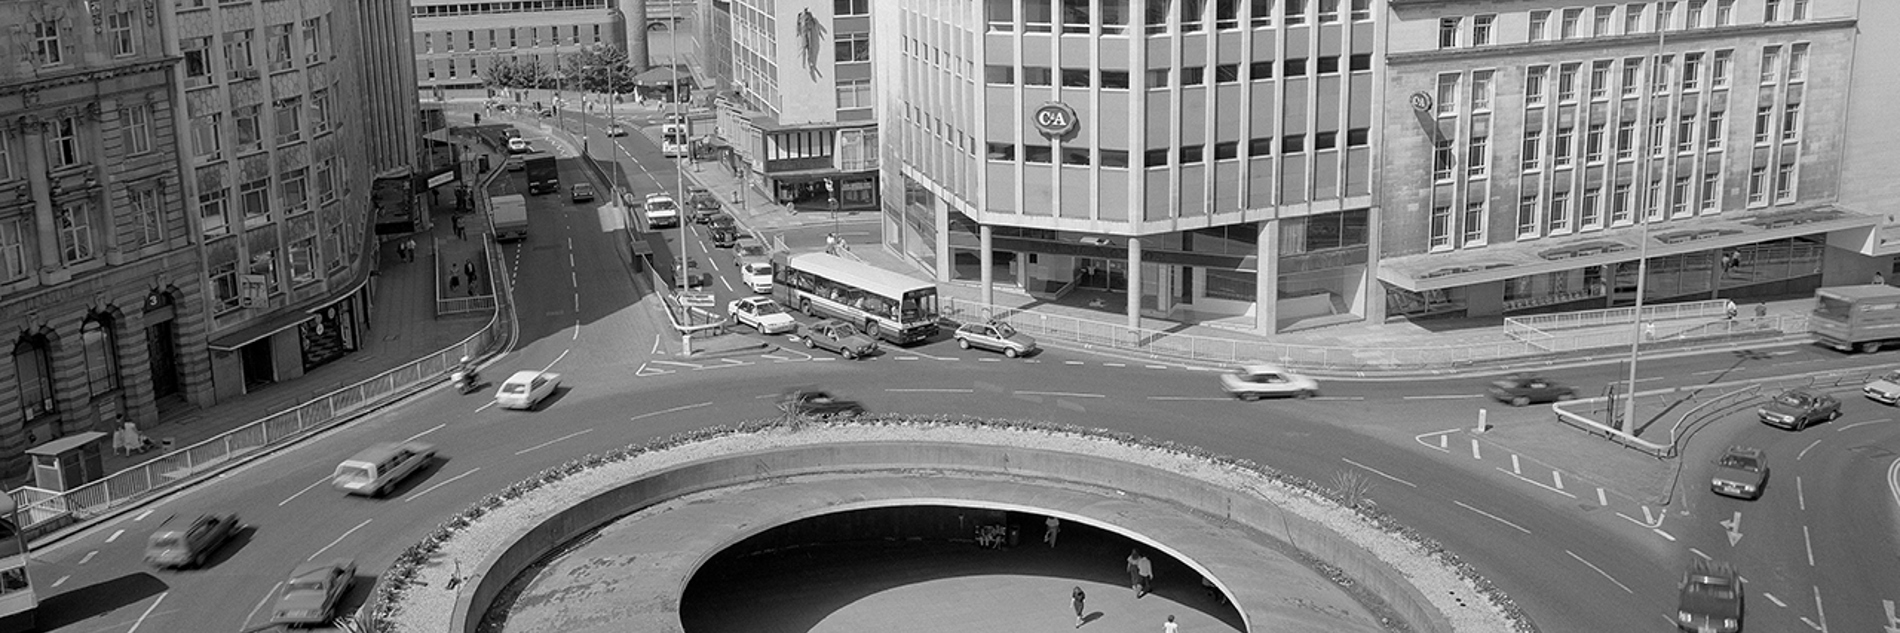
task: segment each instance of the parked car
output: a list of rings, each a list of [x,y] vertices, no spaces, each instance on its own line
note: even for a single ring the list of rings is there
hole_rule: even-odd
[[[1900,370],[1892,370],[1887,372],[1882,376],[1866,384],[1862,391],[1864,396],[1871,400],[1889,405],[1895,405],[1900,402]]]
[[[1739,574],[1728,565],[1697,560],[1686,573],[1679,587],[1679,608],[1676,623],[1680,630],[1719,633],[1733,633],[1741,629],[1743,613],[1743,594]]]
[[[1545,403],[1575,398],[1575,389],[1533,374],[1517,374],[1493,382],[1488,391],[1489,395],[1496,400],[1516,406],[1524,406],[1535,403]]]
[[[716,230],[722,228],[736,230],[738,229],[736,221],[732,216],[722,213],[713,213],[706,223]]]
[[[559,387],[560,375],[555,373],[535,370],[522,370],[513,374],[498,388],[495,398],[498,405],[504,408],[523,410],[531,409],[555,391]]]
[[[754,296],[734,300],[728,304],[728,316],[736,322],[752,327],[763,334],[776,334],[794,331],[797,326],[795,319],[779,304],[771,298]]]
[[[768,294],[772,292],[774,268],[769,262],[755,261],[742,262],[740,267],[742,282],[755,293]]]
[[[1221,375],[1221,385],[1225,392],[1242,400],[1256,400],[1263,397],[1287,397],[1306,398],[1318,394],[1318,383],[1312,379],[1292,373],[1273,365],[1260,364],[1247,366]]]
[[[1758,415],[1763,424],[1798,431],[1818,422],[1831,421],[1840,416],[1840,402],[1830,395],[1812,392],[1802,389],[1792,389],[1779,394],[1758,409]]]
[[[697,288],[710,286],[713,279],[713,274],[709,272],[699,272],[697,262],[690,259],[682,279],[686,288]],[[682,272],[677,264],[674,271],[677,276]]]
[[[709,223],[713,216],[718,215],[722,205],[717,197],[711,191],[701,187],[694,186],[688,188],[685,199],[687,205],[693,209],[694,221],[701,224]]]
[[[967,350],[974,347],[1001,352],[1007,357],[1014,358],[1031,354],[1039,351],[1037,341],[1031,336],[1018,332],[1010,324],[1003,322],[990,322],[988,323],[967,323],[957,328],[953,334],[960,348]]]
[[[570,190],[570,201],[576,203],[593,201],[595,198],[595,189],[591,183],[582,182],[571,185]]]
[[[521,156],[515,155],[511,155],[505,160],[504,165],[506,171],[522,171],[525,167],[525,162]]]
[[[351,559],[337,559],[332,561],[305,563],[296,567],[285,581],[278,599],[272,611],[271,623],[293,625],[326,623],[330,620],[338,602],[354,581],[356,565]]]
[[[763,263],[769,263],[770,251],[762,244],[743,244],[736,247],[733,253],[733,264],[735,268],[742,268],[748,263],[754,262]]]
[[[618,122],[609,124],[605,132],[608,137],[621,137],[626,136],[627,132],[625,128],[620,124]]]
[[[740,232],[734,227],[713,227],[711,231],[710,239],[715,247],[722,248],[730,248],[736,246],[740,238]]]
[[[861,415],[867,411],[859,402],[836,398],[827,392],[808,388],[790,390],[782,395],[779,404],[780,409],[790,415],[809,416],[852,415]]]
[[[235,513],[207,513],[199,516],[188,524],[174,525],[169,518],[149,537],[144,557],[147,563],[158,568],[185,568],[198,567],[243,527]]]
[[[846,359],[857,359],[876,353],[878,346],[875,340],[859,332],[856,327],[838,319],[826,319],[804,327],[800,328],[799,335],[807,348],[820,348],[839,353]]]
[[[1711,481],[1711,488],[1715,493],[1738,498],[1753,500],[1759,498],[1769,473],[1764,454],[1760,449],[1737,446],[1730,446],[1721,457],[1715,461],[1716,469]]]
[[[531,147],[526,139],[517,136],[508,139],[507,144],[508,153],[513,154],[523,154],[531,152]]]

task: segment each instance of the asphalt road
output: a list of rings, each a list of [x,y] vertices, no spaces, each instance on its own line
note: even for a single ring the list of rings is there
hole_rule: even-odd
[[[260,622],[284,573],[301,561],[353,555],[362,574],[343,606],[352,611],[394,556],[445,517],[488,492],[576,456],[707,425],[776,415],[770,399],[788,385],[820,385],[881,411],[1031,418],[1113,429],[1207,447],[1325,483],[1344,471],[1371,475],[1371,498],[1386,511],[1444,544],[1510,592],[1546,631],[1665,631],[1675,609],[1675,585],[1685,564],[1701,554],[1736,563],[1748,581],[1750,631],[1878,631],[1887,624],[1882,601],[1900,598],[1893,528],[1899,506],[1886,483],[1900,441],[1894,412],[1847,393],[1848,414],[1839,421],[1795,434],[1763,427],[1742,415],[1698,434],[1671,507],[1650,508],[1612,477],[1586,480],[1537,469],[1539,455],[1472,458],[1449,438],[1488,406],[1497,425],[1547,418],[1545,409],[1508,410],[1479,398],[1487,378],[1325,383],[1320,399],[1242,403],[1221,397],[1212,372],[1057,350],[1018,360],[958,348],[945,338],[854,362],[812,355],[795,346],[754,355],[706,360],[654,353],[663,327],[635,305],[624,239],[593,205],[570,205],[564,196],[531,197],[531,238],[509,249],[522,334],[517,350],[484,374],[492,384],[514,369],[550,369],[564,374],[564,388],[535,412],[498,411],[484,397],[437,390],[36,553],[33,573],[43,598],[42,621],[55,631],[236,631]],[[1647,359],[1641,367],[1645,388],[1749,379],[1892,360],[1892,354],[1850,358],[1809,346],[1765,352]],[[145,537],[167,518],[180,522],[210,509],[235,511],[252,526],[201,570],[152,573],[139,558]],[[333,465],[370,443],[407,438],[434,443],[443,457],[383,500],[344,497],[326,484]],[[1768,448],[1774,473],[1765,498],[1751,503],[1715,497],[1707,492],[1708,458],[1731,441]],[[1621,377],[1622,367],[1553,368],[1547,375],[1590,392]],[[1740,511],[1742,537],[1731,547],[1723,521]],[[583,178],[577,163],[566,161],[562,178]],[[1652,509],[1667,517],[1650,527]]]

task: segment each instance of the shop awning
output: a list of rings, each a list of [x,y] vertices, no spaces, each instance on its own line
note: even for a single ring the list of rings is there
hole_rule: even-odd
[[[1381,259],[1378,270],[1378,280],[1411,292],[1438,290],[1585,267],[1635,261],[1642,257],[1643,226],[1634,225],[1558,238],[1499,244],[1447,253],[1427,253]],[[1732,213],[1700,217],[1685,221],[1661,221],[1649,225],[1649,258],[1742,246],[1766,241],[1842,231],[1870,230],[1880,224],[1881,218],[1830,205],[1813,208]]]
[[[236,351],[249,344],[317,318],[315,314],[299,311],[288,313],[280,313],[227,333],[212,337],[208,346],[212,351],[229,352]]]

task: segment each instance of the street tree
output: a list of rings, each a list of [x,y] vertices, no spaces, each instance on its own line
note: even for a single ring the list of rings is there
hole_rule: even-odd
[[[570,85],[577,86],[588,92],[631,92],[634,85],[632,80],[635,73],[624,50],[604,43],[585,47],[563,57],[560,64],[561,74],[569,80]]]
[[[554,79],[552,73],[537,60],[531,57],[526,58],[506,57],[495,55],[491,59],[487,72],[483,77],[486,86],[490,88],[519,89],[542,88],[552,84]]]

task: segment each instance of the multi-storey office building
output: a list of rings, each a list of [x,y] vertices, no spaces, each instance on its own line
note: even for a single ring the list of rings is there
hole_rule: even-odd
[[[717,124],[720,135],[731,145],[732,166],[783,202],[832,203],[838,208],[875,208],[878,197],[878,162],[873,73],[871,0],[732,0],[729,11],[732,98],[726,100]]]
[[[552,74],[560,70],[561,57],[591,46],[604,44],[625,50],[628,39],[627,23],[615,0],[529,0],[502,2],[462,0],[413,0],[412,7],[415,74],[421,86],[440,95],[443,90],[483,88],[483,77],[495,61],[509,59],[534,59]]]
[[[1853,69],[1863,64],[1890,65],[1890,61],[1855,58],[1857,2],[1849,0],[1697,0],[1567,4],[1553,1],[1469,2],[1389,0],[1386,84],[1380,147],[1381,259],[1378,268],[1388,315],[1488,315],[1599,308],[1634,302],[1639,258],[1649,257],[1646,301],[1794,296],[1825,284],[1868,283],[1885,262],[1870,236],[1883,219],[1843,201],[1842,161]],[[1852,133],[1894,141],[1878,122]]]
[[[878,4],[875,14],[882,93],[886,244],[933,268],[940,280],[969,279],[1037,294],[1105,293],[1092,301],[1123,313],[1132,327],[1143,315],[1188,320],[1229,320],[1256,331],[1365,318],[1374,293],[1369,270],[1379,241],[1372,207],[1374,107],[1384,90],[1373,74],[1378,34],[1372,0],[1262,1],[995,0],[981,3],[904,0]]]
[[[26,472],[25,449],[74,433],[111,428],[116,421],[153,421],[161,401],[184,399],[203,404],[211,400],[200,262],[177,153],[182,135],[173,114],[182,107],[171,74],[177,59],[167,51],[164,33],[170,18],[150,3],[0,1],[0,22],[15,26],[0,32],[0,48],[9,51],[9,63],[0,66],[0,244],[0,329],[9,335],[10,359],[0,365],[0,479]]]

